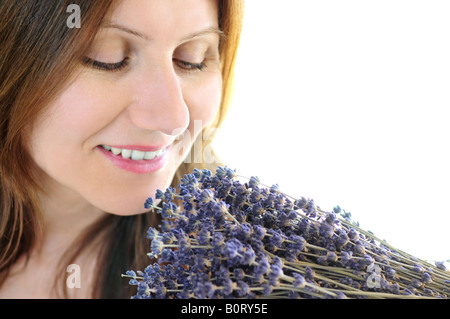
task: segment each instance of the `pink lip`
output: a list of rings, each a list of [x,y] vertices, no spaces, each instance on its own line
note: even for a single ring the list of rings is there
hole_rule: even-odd
[[[151,160],[138,160],[126,159],[119,155],[114,155],[112,152],[108,151],[101,146],[97,146],[97,149],[109,160],[116,166],[124,170],[135,173],[140,174],[144,174],[153,172],[157,171],[163,167],[167,159],[170,147],[170,146],[165,149],[163,153]],[[160,148],[149,147],[145,146],[135,146],[128,145],[126,146],[118,146],[117,148],[131,149],[135,150],[144,151],[152,151],[160,149]]]

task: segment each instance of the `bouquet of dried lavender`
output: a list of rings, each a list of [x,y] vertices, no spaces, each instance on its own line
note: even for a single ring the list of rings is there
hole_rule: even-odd
[[[184,176],[178,190],[170,187],[164,191],[158,190],[154,198],[162,200],[157,206],[151,196],[145,203],[147,208],[155,210],[162,215],[161,229],[149,228],[147,237],[151,240],[150,258],[156,260],[144,270],[130,270],[123,276],[131,278],[129,284],[137,286],[137,293],[131,298],[359,298],[447,298],[450,291],[450,273],[442,263],[431,264],[398,250],[366,231],[350,220],[348,213],[336,206],[332,212],[323,211],[310,199],[302,198],[294,199],[281,192],[278,186],[264,187],[256,176],[240,183],[234,170],[220,166],[214,175],[208,170],[197,170]]]

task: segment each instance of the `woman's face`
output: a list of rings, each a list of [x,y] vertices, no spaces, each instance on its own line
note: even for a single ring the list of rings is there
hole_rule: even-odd
[[[201,129],[213,120],[219,106],[222,83],[218,49],[220,38],[218,30],[218,9],[216,0],[123,0],[113,13],[111,20],[103,25],[77,76],[63,91],[33,126],[30,142],[31,155],[42,171],[42,181],[47,189],[67,195],[73,199],[83,200],[103,211],[121,215],[143,213],[145,198],[155,195],[156,189],[164,189],[169,186],[176,170],[185,158]]]

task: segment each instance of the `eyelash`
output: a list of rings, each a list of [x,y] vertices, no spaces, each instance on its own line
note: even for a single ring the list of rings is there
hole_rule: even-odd
[[[128,57],[119,62],[113,63],[107,63],[94,60],[91,59],[86,57],[83,61],[85,64],[96,69],[112,72],[120,71],[129,65],[129,59]]]
[[[206,64],[204,62],[198,63],[192,63],[180,60],[178,60],[174,59],[174,62],[176,62],[178,66],[182,68],[183,70],[187,72],[202,71],[206,68]]]
[[[113,63],[107,63],[99,61],[93,60],[87,57],[82,60],[84,64],[93,68],[101,70],[110,72],[114,72],[121,71],[129,65],[129,59],[128,57],[123,60],[119,62]],[[180,60],[174,59],[173,60],[176,64],[186,72],[202,71],[206,68],[206,64],[204,62],[198,63],[192,63]]]

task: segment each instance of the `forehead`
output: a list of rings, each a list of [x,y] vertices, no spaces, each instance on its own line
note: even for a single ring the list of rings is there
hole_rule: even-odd
[[[185,37],[190,34],[209,28],[218,28],[218,0],[122,0],[112,13],[105,25],[120,25],[136,32],[143,38],[148,40],[153,39],[180,39]]]

